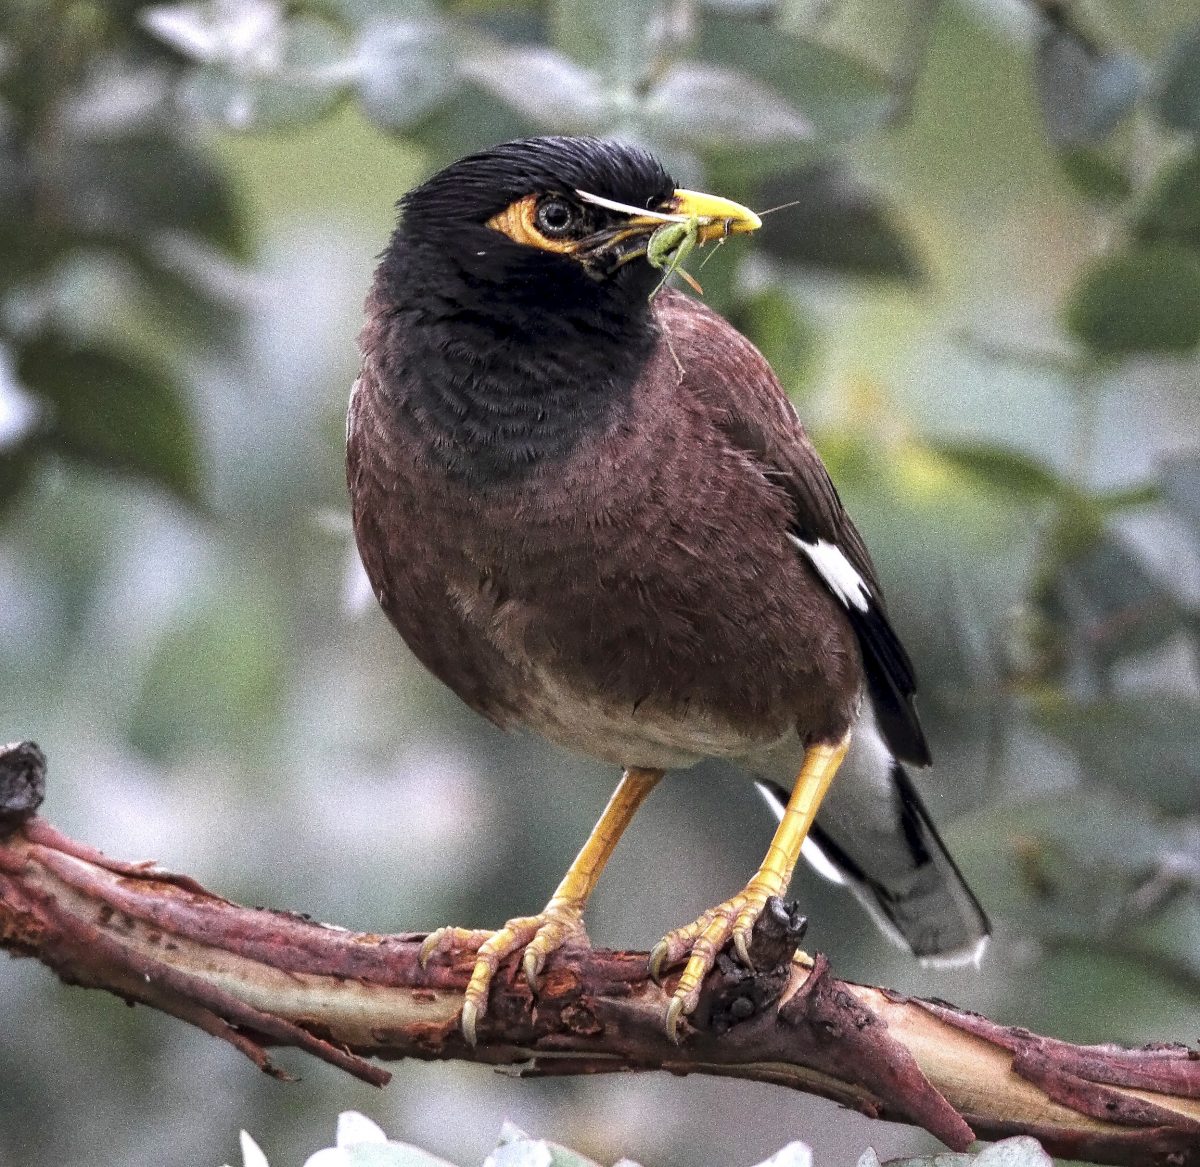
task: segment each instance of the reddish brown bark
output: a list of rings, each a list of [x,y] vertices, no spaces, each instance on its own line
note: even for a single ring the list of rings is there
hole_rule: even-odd
[[[471,968],[470,954],[453,951],[419,967],[420,933],[383,936],[348,932],[287,913],[240,907],[156,866],[116,862],[64,836],[32,814],[40,798],[40,753],[0,751],[0,948],[42,960],[67,983],[103,989],[175,1015],[229,1042],[271,1074],[267,1045],[294,1045],[380,1086],[391,1076],[368,1059],[461,1059],[516,1066],[529,1076],[658,1069],[749,1078],[820,1094],[873,1116],[920,1125],[957,1149],[978,1138],[1031,1133],[1055,1154],[1114,1165],[1200,1167],[1200,1053],[1182,1046],[1128,1050],[1113,1046],[1081,1047],[1003,1026],[943,1003],[922,1001],[836,979],[823,956],[808,964],[790,959],[800,928],[779,904],[764,916],[753,942],[754,971],[723,958],[709,978],[697,1017],[678,1048],[664,1034],[663,1017],[670,989],[648,979],[646,954],[575,949],[553,956],[535,995],[510,962],[500,970],[476,1049],[466,1046],[456,1025],[459,1000]]]

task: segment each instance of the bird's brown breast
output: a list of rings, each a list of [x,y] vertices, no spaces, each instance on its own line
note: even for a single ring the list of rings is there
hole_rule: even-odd
[[[798,731],[804,739],[835,737],[852,719],[862,681],[858,651],[843,612],[786,539],[791,513],[787,497],[753,456],[728,439],[715,402],[688,385],[689,357],[700,336],[668,325],[625,408],[583,434],[568,454],[536,464],[521,480],[479,488],[444,473],[420,430],[399,421],[407,386],[389,381],[371,325],[363,334],[364,368],[352,402],[349,426],[349,473],[357,537],[368,574],[384,608],[418,658],[467,702],[502,724],[523,723],[564,744],[623,764],[678,765],[707,756],[741,757]],[[751,359],[762,359],[739,337]]]

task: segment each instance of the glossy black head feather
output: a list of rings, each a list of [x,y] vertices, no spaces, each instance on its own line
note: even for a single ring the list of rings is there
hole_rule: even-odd
[[[609,419],[627,403],[657,338],[648,299],[661,274],[640,259],[599,275],[574,256],[519,243],[488,225],[488,220],[527,195],[590,193],[642,208],[670,199],[675,185],[658,160],[638,146],[589,138],[543,137],[507,142],[455,162],[403,197],[399,224],[377,270],[372,309],[383,325],[388,380],[407,388],[395,398],[444,470],[481,487],[528,473],[566,455],[588,431]]]
[[[481,225],[513,202],[529,194],[572,194],[579,189],[640,208],[650,207],[670,197],[676,185],[661,164],[650,152],[631,144],[588,137],[547,136],[515,140],[475,153],[451,164],[401,199],[402,222],[415,234],[425,231],[458,230],[469,224]]]

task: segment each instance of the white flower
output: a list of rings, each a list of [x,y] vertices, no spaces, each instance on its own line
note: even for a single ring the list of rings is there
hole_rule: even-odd
[[[268,1161],[265,1155],[254,1140],[246,1131],[242,1130],[239,1136],[240,1145],[242,1154],[242,1167],[269,1167]]]

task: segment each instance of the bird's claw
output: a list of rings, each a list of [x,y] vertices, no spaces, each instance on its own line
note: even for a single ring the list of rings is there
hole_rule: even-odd
[[[446,948],[453,950],[476,951],[493,935],[490,931],[468,929],[451,926],[443,926],[428,934],[422,942],[418,952],[419,967],[424,970],[436,952]]]
[[[540,981],[540,975],[545,963],[545,956],[531,947],[527,947],[522,960],[522,967],[525,978],[531,989],[537,991]]]
[[[477,1044],[477,1022],[481,1012],[475,1001],[467,999],[462,1006],[460,1020],[460,1029],[464,1039],[469,1047],[474,1048]]]
[[[514,918],[494,933],[449,927],[432,932],[422,943],[418,956],[422,969],[437,950],[452,942],[454,947],[475,951],[475,961],[462,1006],[460,1027],[465,1041],[472,1047],[476,1045],[478,1024],[487,1014],[489,992],[498,967],[507,957],[523,948],[522,971],[531,988],[536,991],[548,956],[573,938],[588,944],[582,923],[582,907],[571,902],[552,902],[536,916]]]
[[[769,893],[752,887],[748,887],[728,900],[705,912],[695,922],[670,932],[652,949],[649,960],[649,973],[660,984],[665,969],[687,958],[685,966],[666,1010],[665,1027],[669,1038],[678,1045],[681,1041],[680,1022],[694,1011],[699,1002],[702,982],[715,965],[718,953],[732,940],[739,961],[750,966],[749,946],[754,926],[769,897]]]
[[[679,1021],[684,1012],[685,1001],[676,995],[669,1002],[665,1016],[665,1026],[667,1035],[673,1044],[678,1045],[682,1043],[682,1038],[678,1031]]]

